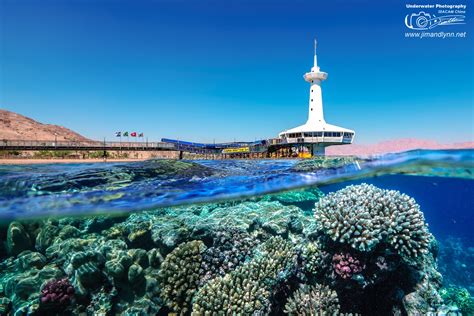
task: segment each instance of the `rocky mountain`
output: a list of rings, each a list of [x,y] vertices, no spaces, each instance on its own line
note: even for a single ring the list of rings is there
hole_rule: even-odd
[[[406,139],[399,139],[384,141],[373,144],[356,144],[336,146],[331,146],[326,149],[326,154],[329,155],[376,155],[380,154],[401,152],[418,149],[461,149],[474,148],[474,141],[448,144],[441,144],[435,141],[418,139],[408,138]]]
[[[0,140],[40,140],[51,141],[57,139],[57,141],[88,141],[89,139],[69,129],[62,126],[41,123],[24,116],[4,109],[0,109]]]

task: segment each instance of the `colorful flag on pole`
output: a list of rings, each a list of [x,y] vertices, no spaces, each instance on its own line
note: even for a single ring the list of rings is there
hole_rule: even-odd
[[[124,132],[123,135],[124,136],[128,137],[129,135],[129,133],[128,132]]]
[[[144,137],[144,133],[143,132],[139,134],[138,137]]]
[[[132,137],[136,137],[137,135],[137,133],[135,132],[133,132],[129,135]]]
[[[119,131],[120,132],[115,132],[116,137],[121,137],[121,132]]]

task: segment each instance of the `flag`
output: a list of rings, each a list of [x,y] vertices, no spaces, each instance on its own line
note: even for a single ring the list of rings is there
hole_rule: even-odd
[[[129,135],[129,133],[128,132],[124,132],[123,135],[124,136],[128,137]]]
[[[131,133],[130,134],[131,137],[136,137],[137,135],[137,133],[135,132],[133,132]]]
[[[120,132],[115,132],[116,137],[121,137],[121,132],[119,131]]]
[[[144,137],[144,133],[143,132],[139,134],[138,137]]]

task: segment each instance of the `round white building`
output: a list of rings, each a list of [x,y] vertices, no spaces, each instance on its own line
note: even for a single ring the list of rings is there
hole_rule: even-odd
[[[279,137],[283,143],[293,144],[308,145],[312,155],[325,155],[325,147],[333,145],[338,145],[351,144],[355,134],[355,131],[326,123],[323,111],[321,83],[327,79],[328,74],[321,71],[317,63],[317,58],[316,49],[317,43],[315,39],[314,60],[314,65],[309,72],[304,74],[304,80],[310,83],[310,92],[308,116],[307,122],[303,125],[281,132]]]

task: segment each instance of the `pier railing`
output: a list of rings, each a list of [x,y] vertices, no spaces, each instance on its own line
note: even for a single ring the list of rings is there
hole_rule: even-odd
[[[49,140],[45,141],[41,140],[0,140],[0,150],[121,150],[125,151],[130,150],[143,150],[147,151],[154,150],[177,150],[174,144],[170,144],[161,142],[125,142],[107,141],[103,142],[97,141],[53,141]]]
[[[281,138],[268,139],[259,143],[237,143],[219,147],[215,147],[197,146],[191,143],[181,142],[172,143],[168,142],[149,142],[145,141],[141,142],[117,141],[65,141],[43,140],[0,140],[0,150],[5,151],[58,151],[62,150],[67,151],[145,151],[175,151],[204,154],[223,154],[238,155],[244,153],[261,153],[270,152],[279,148],[294,145],[309,143],[319,142],[339,144],[342,143],[351,143],[351,138],[346,137],[323,137],[319,138],[315,137],[309,138],[303,137],[292,139],[279,139]]]

